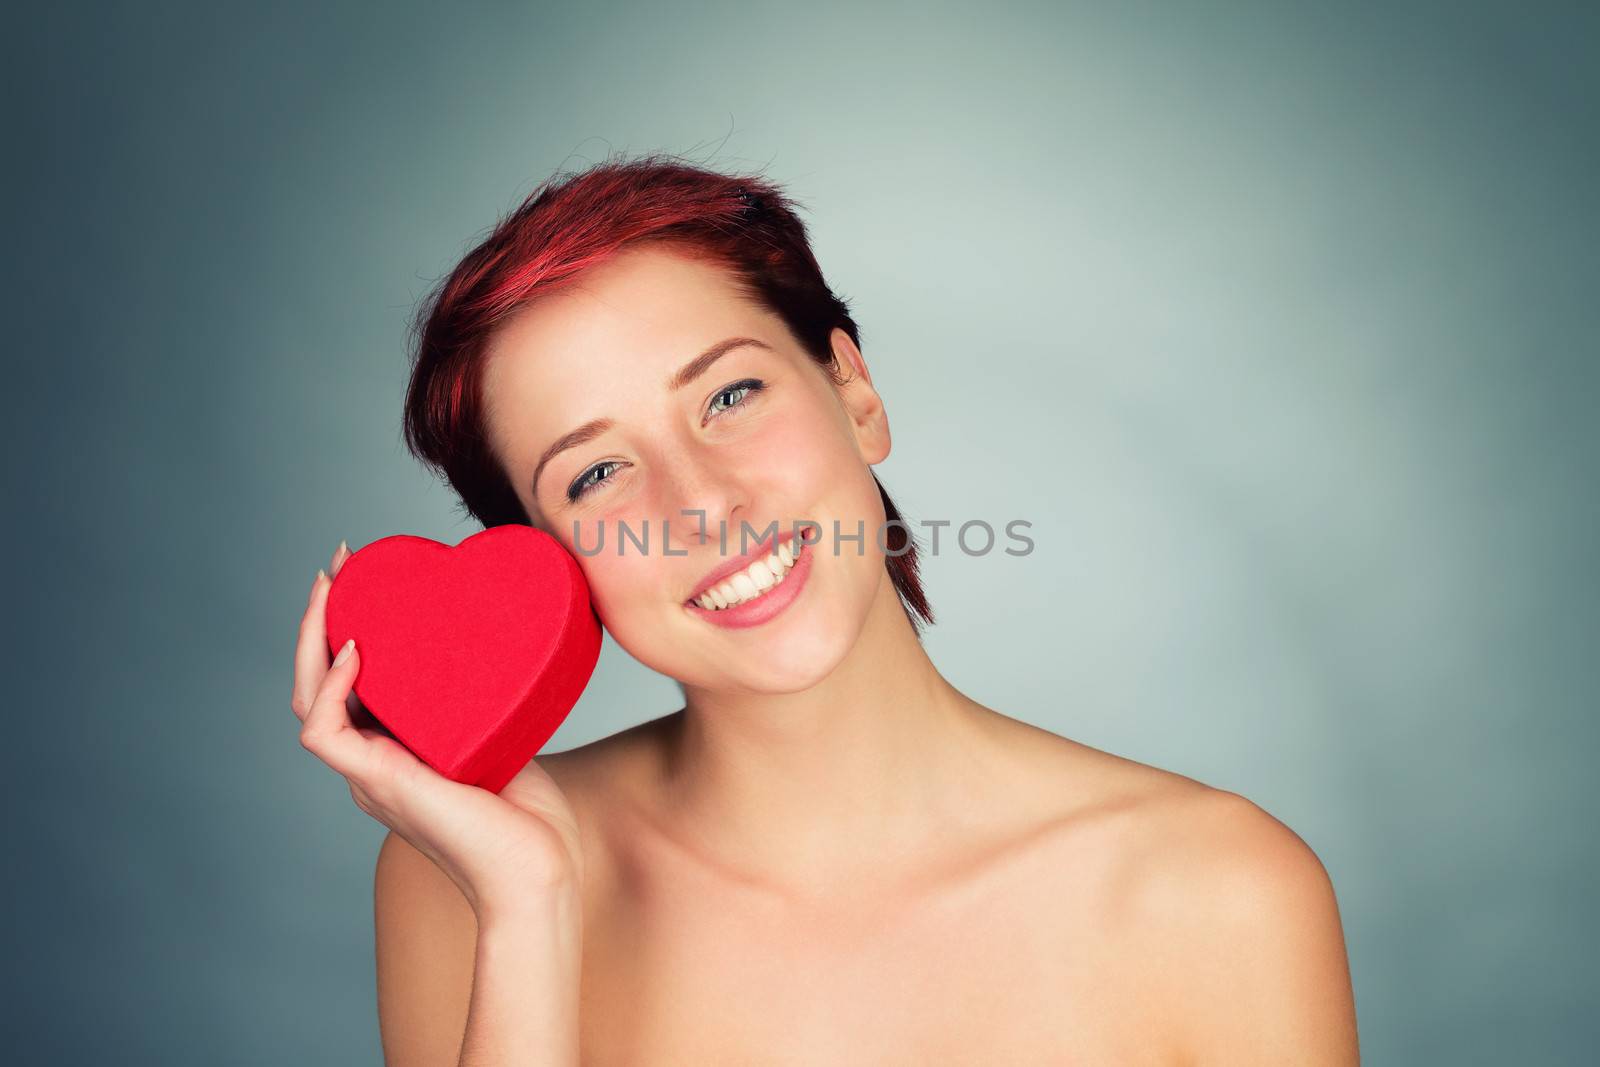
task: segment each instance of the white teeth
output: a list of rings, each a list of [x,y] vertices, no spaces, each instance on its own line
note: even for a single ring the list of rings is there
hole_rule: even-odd
[[[742,571],[707,591],[693,602],[705,610],[720,610],[753,599],[781,582],[793,565],[798,556],[800,548],[790,549],[790,542],[786,541],[779,545],[778,550],[762,560],[758,560]]]

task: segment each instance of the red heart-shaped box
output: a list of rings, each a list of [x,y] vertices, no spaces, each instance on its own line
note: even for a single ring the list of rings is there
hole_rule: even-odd
[[[361,701],[411,752],[447,778],[498,792],[531,760],[569,714],[592,675],[601,647],[601,630],[579,562],[553,536],[527,525],[509,524],[487,528],[453,547],[418,535],[392,535],[373,541],[345,559],[329,591],[325,617],[330,653],[354,636],[361,663],[353,688]]]

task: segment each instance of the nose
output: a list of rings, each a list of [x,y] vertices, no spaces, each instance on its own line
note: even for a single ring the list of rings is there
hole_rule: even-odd
[[[670,533],[668,547],[675,551],[707,544],[719,544],[722,528],[736,534],[739,517],[746,513],[743,484],[727,464],[719,461],[713,450],[690,443],[663,457],[666,475],[661,481],[664,513],[670,524],[662,527]]]

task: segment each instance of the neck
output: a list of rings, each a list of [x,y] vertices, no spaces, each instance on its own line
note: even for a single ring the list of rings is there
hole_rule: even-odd
[[[913,852],[959,828],[972,809],[961,787],[973,785],[983,722],[995,714],[961,694],[940,675],[918,639],[885,570],[859,639],[832,673],[810,689],[788,694],[755,694],[685,688],[686,706],[672,720],[664,741],[663,792],[671,825],[714,863],[750,876],[799,887],[827,885]]]

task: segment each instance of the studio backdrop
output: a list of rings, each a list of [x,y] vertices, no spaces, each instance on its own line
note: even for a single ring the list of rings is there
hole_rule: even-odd
[[[949,681],[990,707],[1092,746],[1244,794],[1299,833],[1327,866],[1344,921],[1366,1063],[1585,1063],[1600,1039],[1594,964],[1597,587],[1596,128],[1600,66],[1593,12],[1551,4],[710,4],[40,5],[12,16],[7,448],[9,637],[7,1059],[14,1063],[377,1064],[372,865],[385,829],[354,806],[342,781],[300,747],[289,701],[295,631],[312,577],[337,547],[406,532],[454,544],[478,530],[399,440],[411,314],[442,273],[541,180],[621,153],[672,152],[710,168],[766,174],[799,200],[827,281],[849,301],[895,440],[877,473],[910,521],[948,520],[922,570],[937,620],[924,644]],[[606,638],[592,682],[547,748],[569,749],[678,708],[679,691]],[[968,552],[955,535],[969,521],[992,528],[997,550]],[[1002,552],[1020,519],[1032,550]]]

